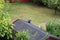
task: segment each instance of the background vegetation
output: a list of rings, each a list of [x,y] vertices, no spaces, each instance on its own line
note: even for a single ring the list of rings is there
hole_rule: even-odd
[[[51,8],[55,8],[56,6],[60,11],[60,0],[31,0],[33,4],[34,3],[38,3],[40,5],[41,4]]]

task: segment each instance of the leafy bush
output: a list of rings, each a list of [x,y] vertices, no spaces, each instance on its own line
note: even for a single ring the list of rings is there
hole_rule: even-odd
[[[10,39],[9,38],[12,38],[12,29],[11,28],[13,28],[10,17],[8,13],[7,10],[6,10],[8,6],[7,6],[7,4],[5,4],[4,0],[0,0],[0,37],[4,38],[3,37],[7,37],[7,39],[4,40]],[[6,8],[6,9],[5,8]],[[11,25],[11,26],[10,25]]]
[[[17,33],[16,36],[17,39],[15,40],[29,40],[30,39],[30,35],[28,31],[21,31]]]
[[[60,8],[59,4],[60,6],[60,0],[31,0],[32,3],[36,3],[37,2],[40,6],[40,4],[45,5],[50,8],[55,8],[56,6],[59,10]]]
[[[43,0],[41,1],[45,4],[43,5],[48,5],[46,6],[54,8],[57,7],[58,9],[59,6],[57,5],[60,5],[60,0]]]
[[[54,21],[49,21],[46,26],[47,31],[52,34],[58,37],[60,37],[60,22],[56,20],[52,20]]]

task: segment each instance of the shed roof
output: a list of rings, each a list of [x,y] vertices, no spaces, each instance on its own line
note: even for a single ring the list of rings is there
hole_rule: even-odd
[[[29,31],[31,35],[31,39],[29,40],[45,40],[50,36],[52,35],[47,35],[49,34],[45,31],[39,28],[31,23],[29,23],[23,20],[17,19],[19,20],[14,21],[13,23],[15,24],[14,29],[15,31],[19,31],[28,30]],[[32,35],[33,35],[33,36],[32,37]]]

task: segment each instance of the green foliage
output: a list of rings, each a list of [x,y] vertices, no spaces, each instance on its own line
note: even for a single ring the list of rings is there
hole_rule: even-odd
[[[60,8],[59,4],[60,6],[60,0],[30,0],[34,3],[38,2],[39,3],[40,2],[44,4],[42,5],[45,5],[51,8],[53,8],[57,7],[59,10]]]
[[[53,7],[57,6],[57,8],[59,4],[60,6],[60,4],[59,0],[42,0],[42,1],[44,4],[45,6],[47,4],[48,7]]]
[[[29,40],[30,39],[30,35],[28,31],[21,31],[17,33],[16,36],[17,39],[15,40]]]
[[[58,37],[60,37],[60,22],[56,20],[52,20],[54,21],[49,21],[46,26],[47,31],[52,34]]]
[[[11,28],[13,28],[13,26],[9,26],[12,25],[11,20],[8,13],[7,10],[6,10],[8,6],[7,6],[8,4],[4,3],[4,0],[0,0],[0,37],[3,37],[6,36],[8,40],[9,38],[12,38],[12,29]],[[5,8],[6,8],[6,9]]]

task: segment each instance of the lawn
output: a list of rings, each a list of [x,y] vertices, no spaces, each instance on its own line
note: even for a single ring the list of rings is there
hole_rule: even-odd
[[[11,18],[13,21],[17,19],[21,19],[26,20],[30,18],[31,18],[33,24],[38,25],[36,26],[40,26],[40,25],[44,27],[45,27],[46,22],[53,19],[60,19],[60,16],[59,15],[55,15],[54,12],[54,11],[55,10],[44,7],[35,5],[33,5],[25,3],[17,3],[15,4],[11,4],[9,11],[9,13],[11,16]],[[59,12],[58,11],[58,13],[59,13]]]

